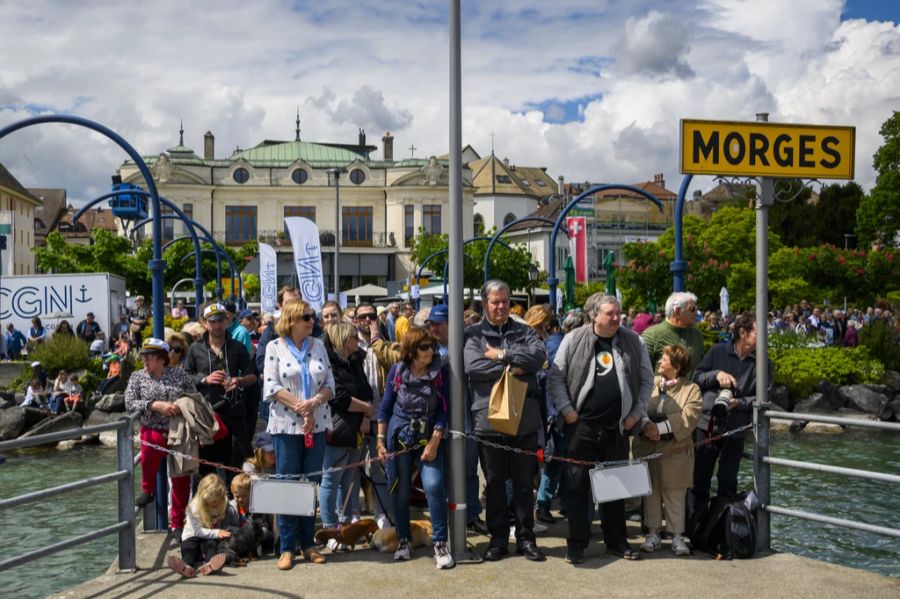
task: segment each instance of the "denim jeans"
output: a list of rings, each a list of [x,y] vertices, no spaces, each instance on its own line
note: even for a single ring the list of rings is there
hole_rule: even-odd
[[[314,446],[308,450],[304,445],[304,435],[282,434],[273,434],[272,438],[276,456],[276,474],[302,474],[322,470],[326,442],[325,433],[314,433]],[[280,552],[296,552],[298,527],[300,549],[305,550],[314,546],[313,536],[315,521],[315,516],[301,517],[290,515],[278,515],[277,519],[280,533]],[[309,477],[310,482],[319,482],[321,477]]]
[[[419,450],[394,457],[394,469],[397,479],[397,483],[393,498],[396,531],[398,538],[410,538],[410,495],[412,479],[412,468],[414,461],[418,466],[427,501],[432,527],[432,543],[448,541],[448,503],[444,485],[445,445],[443,441],[438,449],[437,456],[433,461],[427,462],[420,459],[422,451]]]
[[[323,473],[319,498],[322,523],[324,528],[336,528],[340,524],[349,523],[352,515],[358,506],[359,482],[359,467]],[[362,451],[358,449],[346,448],[327,445],[324,451],[324,458],[323,469],[359,462]]]

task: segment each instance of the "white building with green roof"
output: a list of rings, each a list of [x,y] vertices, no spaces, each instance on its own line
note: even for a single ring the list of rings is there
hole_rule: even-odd
[[[385,287],[389,281],[406,280],[412,269],[408,254],[412,236],[422,227],[428,232],[449,233],[449,160],[436,158],[393,160],[393,138],[388,132],[384,135],[380,161],[370,157],[378,148],[365,145],[365,133],[361,130],[357,145],[301,141],[298,131],[294,141],[266,140],[249,149],[237,149],[227,158],[216,158],[214,135],[206,132],[202,158],[183,143],[183,130],[178,144],[157,156],[145,156],[161,195],[178,205],[186,214],[208,229],[220,244],[241,245],[254,240],[274,245],[279,253],[279,283],[289,281],[294,272],[290,244],[285,233],[283,218],[298,215],[315,221],[319,228],[326,288],[333,289],[336,190],[333,176],[327,170],[337,168],[347,172],[340,175],[340,283],[343,290],[370,283]],[[474,189],[470,169],[463,168],[464,236],[472,237]],[[126,161],[117,171],[123,182],[146,187],[133,161]],[[183,235],[184,226],[168,219],[164,223],[164,238]],[[259,272],[255,261],[244,272]]]

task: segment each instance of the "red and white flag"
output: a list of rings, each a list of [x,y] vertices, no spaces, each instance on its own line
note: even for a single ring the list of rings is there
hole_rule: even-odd
[[[570,253],[573,257],[575,268],[576,282],[581,283],[587,282],[587,260],[586,237],[586,221],[584,216],[579,217],[567,217],[566,221],[569,234]]]

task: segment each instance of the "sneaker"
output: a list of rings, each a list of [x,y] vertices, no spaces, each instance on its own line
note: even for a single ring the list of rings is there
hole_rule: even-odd
[[[556,520],[550,511],[549,507],[539,507],[535,510],[535,520],[547,524],[555,524]]]
[[[565,557],[565,561],[570,564],[576,565],[580,564],[584,562],[584,552],[580,549],[568,548]]]
[[[548,527],[544,524],[540,523],[540,522],[536,520],[534,521],[532,531],[535,533],[542,533],[547,531]]]
[[[385,514],[381,514],[376,517],[376,522],[379,529],[383,529],[390,525],[386,515]]]
[[[672,542],[672,546],[674,554],[678,556],[683,556],[690,555],[690,550],[686,542],[686,538],[681,535],[674,535]]]
[[[455,566],[455,563],[446,542],[439,542],[434,545],[434,550],[436,565],[437,569],[449,569]]]
[[[480,518],[476,518],[471,521],[467,523],[467,528],[470,532],[481,535],[488,536],[491,534],[485,522]]]
[[[651,533],[647,533],[645,542],[641,545],[640,549],[645,552],[651,553],[660,548],[661,546],[661,539],[658,533]]]
[[[408,539],[400,539],[399,544],[397,549],[394,553],[393,557],[395,561],[410,560],[410,548]]]
[[[514,525],[510,527],[509,535],[509,539],[512,543],[516,541],[516,537],[515,526]]]

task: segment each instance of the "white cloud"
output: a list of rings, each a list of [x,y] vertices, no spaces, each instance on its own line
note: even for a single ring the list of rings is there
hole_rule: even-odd
[[[855,125],[858,133],[857,179],[865,188],[872,185],[871,155],[881,142],[876,130],[896,106],[900,80],[900,29],[890,23],[840,20],[841,0],[661,2],[523,1],[512,4],[493,1],[463,3],[463,139],[484,154],[490,147],[493,130],[497,152],[520,164],[547,166],[551,175],[576,180],[633,182],[663,171],[671,189],[677,187],[677,126],[681,117],[752,120],[755,112],[768,111],[773,121]],[[300,105],[302,139],[354,142],[361,127],[375,140],[388,128],[396,137],[395,147],[417,146],[419,155],[446,153],[448,136],[448,33],[445,3],[331,1],[324,3],[222,0],[203,9],[173,0],[148,6],[99,0],[85,5],[55,0],[7,4],[0,25],[0,55],[11,58],[0,63],[0,126],[45,110],[74,113],[109,125],[149,156],[177,143],[178,120],[184,119],[186,144],[200,151],[205,130],[214,132],[219,158],[265,139],[293,139],[295,112]],[[101,194],[124,155],[110,144],[72,128],[47,126],[0,140],[0,159],[28,186],[67,186],[71,197],[84,200]],[[555,123],[569,102],[582,102],[579,122]],[[532,107],[545,105],[546,115]]]

